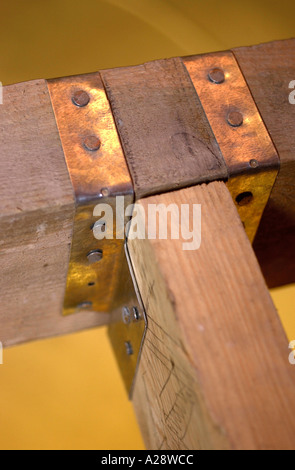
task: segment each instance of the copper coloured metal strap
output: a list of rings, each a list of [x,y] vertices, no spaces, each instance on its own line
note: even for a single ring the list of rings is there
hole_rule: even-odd
[[[229,179],[227,185],[235,202],[249,239],[253,241],[265,207],[279,170],[279,157],[250,92],[234,55],[230,52],[222,52],[205,55],[189,57],[183,60],[200,99],[205,113],[212,129],[228,168]]]
[[[66,315],[85,309],[100,312],[111,312],[109,333],[127,391],[131,393],[138,364],[146,326],[146,318],[125,248],[125,227],[127,220],[125,216],[125,208],[133,202],[133,187],[107,98],[99,74],[96,73],[80,76],[49,80],[48,85],[58,128],[76,200],[76,209],[63,312]],[[102,239],[96,239],[97,228],[101,232],[105,231],[107,236]],[[98,215],[104,215],[98,221]],[[111,211],[106,209],[107,204]]]
[[[57,124],[76,200],[76,210],[64,305],[64,314],[70,314],[83,309],[101,312],[108,312],[117,307],[122,300],[117,298],[117,289],[121,264],[124,257],[124,223],[121,228],[116,223],[116,196],[124,196],[123,215],[125,207],[133,202],[133,187],[109,105],[99,73],[49,80],[48,85]],[[114,217],[107,221],[104,228],[109,236],[101,240],[96,239],[93,230],[98,219],[94,212],[95,207],[100,204],[108,204],[113,211]]]

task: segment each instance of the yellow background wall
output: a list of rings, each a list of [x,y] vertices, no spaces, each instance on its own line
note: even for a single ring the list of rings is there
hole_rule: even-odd
[[[213,0],[209,2],[196,0],[25,0],[1,0],[0,29],[1,50],[0,61],[0,81],[5,84],[37,78],[45,78],[90,72],[103,68],[135,64],[159,58],[200,53],[295,36],[295,5],[294,1],[252,0]],[[4,365],[0,366],[0,449],[141,449],[143,444],[130,404],[127,399],[106,335],[105,328],[58,338],[45,340],[4,350]],[[274,290],[273,296],[290,339],[295,339],[295,286]]]

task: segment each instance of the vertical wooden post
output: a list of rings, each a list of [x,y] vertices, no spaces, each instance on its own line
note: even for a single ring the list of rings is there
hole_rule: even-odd
[[[148,330],[143,350],[133,397],[135,408],[148,449],[289,449],[295,447],[295,405],[294,401],[295,369],[288,363],[288,342],[252,249],[225,184],[221,182],[206,184],[143,199],[139,203],[147,215],[149,204],[177,204],[202,205],[202,236],[200,249],[193,251],[182,250],[183,239],[129,239],[129,249],[137,279],[148,317]],[[170,230],[176,220],[171,217],[169,224]]]

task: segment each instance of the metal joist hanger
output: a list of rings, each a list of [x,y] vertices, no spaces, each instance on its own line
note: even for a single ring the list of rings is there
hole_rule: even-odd
[[[216,180],[225,180],[235,202],[249,239],[253,240],[279,169],[279,158],[235,58],[230,51],[213,54],[157,61],[140,66],[117,69],[79,76],[48,80],[48,86],[59,132],[75,196],[76,210],[64,304],[64,315],[84,310],[111,313],[109,333],[127,390],[131,390],[137,368],[146,327],[146,318],[125,242],[125,227],[130,218],[125,216],[125,210],[138,198]],[[102,215],[104,203],[112,207],[112,213],[98,220],[97,215]],[[96,229],[104,230],[107,236],[99,240],[95,235]],[[118,195],[123,203],[117,207]]]

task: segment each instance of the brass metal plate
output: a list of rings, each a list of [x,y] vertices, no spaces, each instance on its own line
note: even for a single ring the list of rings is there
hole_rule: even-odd
[[[125,301],[121,307],[112,312],[110,324],[108,328],[108,332],[126,389],[131,398],[143,343],[147,327],[147,318],[136,281],[126,242],[125,247],[125,258],[121,267],[121,290],[130,294],[128,300],[125,296]]]
[[[107,203],[112,207],[115,215],[116,196],[124,195],[124,208],[133,202],[133,188],[109,105],[99,73],[49,80],[48,86],[65,156],[76,199],[76,209],[63,313],[67,315],[83,309],[100,312],[108,312],[120,305],[122,299],[116,294],[120,280],[120,268],[124,254],[124,230],[116,235],[116,216],[113,223],[114,238],[98,240],[93,235],[93,227],[97,219],[92,212],[98,203]]]
[[[223,52],[190,57],[182,59],[189,73],[228,168],[229,178],[227,185],[235,202],[249,239],[253,241],[263,213],[279,169],[279,158],[273,143],[264,124],[236,60],[232,52]],[[242,123],[238,120],[242,116]]]

